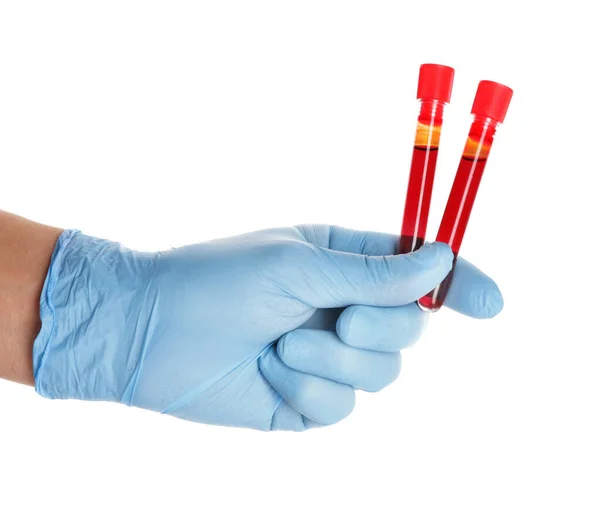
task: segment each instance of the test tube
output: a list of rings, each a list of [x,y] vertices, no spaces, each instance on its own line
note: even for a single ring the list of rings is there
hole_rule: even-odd
[[[454,264],[452,270],[440,285],[418,301],[419,307],[426,311],[437,311],[443,304],[451,284],[454,268],[479,186],[487,161],[497,127],[503,122],[513,94],[512,89],[499,83],[488,81],[481,81],[478,86],[471,113],[474,117],[449,197],[435,241],[447,243],[451,248],[454,255]]]
[[[417,98],[420,102],[420,110],[418,118],[410,173],[404,209],[404,213],[398,249],[398,253],[403,254],[413,252],[423,245],[425,237],[438,152],[444,107],[450,100],[454,76],[454,69],[447,66],[435,64],[423,64],[420,68],[417,92]]]

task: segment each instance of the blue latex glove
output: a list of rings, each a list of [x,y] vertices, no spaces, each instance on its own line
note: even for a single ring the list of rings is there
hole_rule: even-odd
[[[427,316],[413,303],[443,280],[452,265],[452,253],[445,244],[431,244],[410,255],[393,255],[398,237],[386,234],[359,232],[328,226],[304,226],[267,230],[158,253],[141,253],[73,231],[64,232],[57,243],[41,298],[42,327],[33,349],[36,390],[44,397],[115,401],[198,422],[265,429],[303,430],[314,426],[334,424],[353,410],[356,389],[376,391],[393,382],[400,370],[400,349],[417,341]],[[467,262],[459,260],[446,306],[475,317],[491,317],[502,309],[502,298],[494,282]]]

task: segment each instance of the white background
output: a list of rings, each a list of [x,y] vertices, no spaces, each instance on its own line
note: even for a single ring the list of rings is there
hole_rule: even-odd
[[[316,221],[391,232],[399,231],[416,116],[415,90],[419,63],[433,61],[457,68],[453,99],[445,121],[429,231],[434,236],[470,122],[469,111],[478,80],[493,79],[515,88],[514,100],[491,154],[462,253],[496,279],[505,296],[505,311],[496,320],[477,322],[444,310],[432,318],[423,341],[405,353],[401,380],[378,395],[360,395],[355,412],[340,425],[303,434],[263,433],[198,425],[116,405],[43,401],[31,388],[0,382],[0,519],[321,519],[368,520],[599,519],[600,470],[598,296],[598,129],[597,34],[591,2],[522,2],[262,1],[176,2],[106,1],[1,2],[0,12],[0,207],[48,224],[75,228],[140,249],[165,248],[266,227]]]

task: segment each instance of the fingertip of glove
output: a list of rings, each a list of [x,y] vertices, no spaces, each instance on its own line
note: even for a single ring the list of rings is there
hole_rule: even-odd
[[[501,293],[496,284],[490,281],[489,287],[475,295],[473,295],[467,309],[464,310],[464,313],[474,318],[481,319],[491,319],[498,315],[502,310],[504,305],[504,301]]]
[[[492,318],[498,315],[502,310],[504,306],[504,300],[500,290],[499,290],[498,286],[494,283],[492,287],[485,293],[483,300],[483,304],[482,308],[484,313],[484,318]]]

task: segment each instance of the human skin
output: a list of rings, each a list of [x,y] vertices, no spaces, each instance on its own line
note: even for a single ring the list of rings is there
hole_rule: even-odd
[[[56,241],[63,230],[37,223],[0,210],[0,378],[27,385],[34,386],[34,379],[32,361],[32,345],[40,329],[39,299]]]

